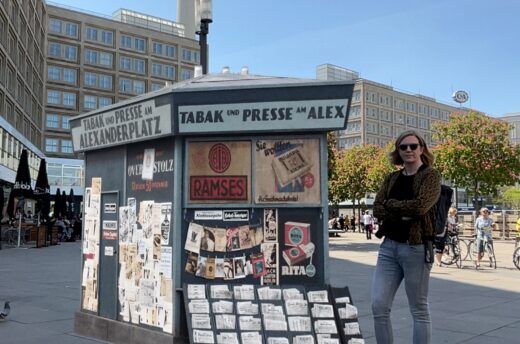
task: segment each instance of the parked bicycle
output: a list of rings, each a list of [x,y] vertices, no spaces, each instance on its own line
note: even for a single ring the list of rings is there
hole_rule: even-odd
[[[4,241],[5,241],[7,245],[17,246],[18,244],[18,228],[13,227],[9,227],[3,234]],[[20,245],[22,245],[26,244],[26,236],[25,229],[22,229],[20,233]]]
[[[516,239],[515,247],[513,253],[513,262],[516,267],[520,270],[520,237],[519,235]]]

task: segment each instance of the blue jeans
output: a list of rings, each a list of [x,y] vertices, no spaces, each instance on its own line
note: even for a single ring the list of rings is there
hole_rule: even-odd
[[[410,309],[413,319],[413,344],[429,344],[431,335],[431,323],[427,297],[431,264],[425,263],[425,256],[424,245],[409,245],[405,243],[401,243],[385,238],[379,249],[378,259],[372,285],[372,308],[376,340],[378,344],[386,343],[393,344],[393,333],[390,316],[392,304],[396,293],[403,279]]]

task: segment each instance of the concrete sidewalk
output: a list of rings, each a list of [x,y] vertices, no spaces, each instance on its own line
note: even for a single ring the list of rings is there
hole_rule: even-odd
[[[6,249],[0,251],[0,308],[5,300],[11,300],[12,311],[8,321],[0,323],[0,344],[65,343],[101,343],[95,340],[78,336],[73,333],[74,312],[80,308],[80,267],[81,245],[77,242],[38,249]],[[492,343],[509,344],[520,342],[520,272],[512,264],[513,243],[494,241],[498,256],[498,270],[486,268],[476,271],[468,261],[462,270],[455,267],[433,268],[430,289],[430,301],[433,325],[433,343]],[[361,327],[367,343],[375,343],[370,305],[370,286],[380,240],[367,241],[362,234],[348,232],[337,238],[330,238],[330,268],[331,284],[338,286],[349,285],[355,303],[359,309]],[[396,344],[411,342],[411,320],[404,292],[401,288],[397,294],[392,313]]]
[[[520,271],[511,263],[514,243],[495,240],[494,245],[497,256],[497,270],[484,266],[478,271],[470,261],[463,262],[463,268],[459,270],[456,266],[442,267],[434,266],[431,273],[429,298],[432,321],[432,343],[490,343],[511,344],[520,342]],[[364,234],[350,232],[337,237],[330,237],[330,268],[331,284],[337,286],[349,286],[355,304],[359,311],[361,327],[366,343],[375,343],[370,302],[370,288],[380,240],[376,238],[367,241]],[[392,319],[395,343],[411,343],[412,333],[412,320],[403,286],[397,293],[392,311]]]

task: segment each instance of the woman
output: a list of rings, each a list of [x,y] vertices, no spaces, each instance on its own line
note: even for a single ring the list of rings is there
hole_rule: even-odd
[[[413,320],[413,343],[429,344],[431,335],[431,325],[427,298],[430,272],[432,263],[433,249],[431,241],[422,239],[433,236],[435,220],[435,204],[440,195],[441,186],[440,175],[432,168],[433,156],[422,137],[416,131],[405,131],[396,139],[394,151],[389,155],[393,164],[403,166],[400,170],[390,173],[385,179],[374,201],[374,216],[382,223],[376,235],[385,238],[380,247],[372,287],[372,308],[377,343],[393,343],[393,336],[390,315],[391,308],[395,294],[403,279]]]
[[[365,229],[366,235],[367,240],[371,240],[371,236],[373,228],[373,224],[374,224],[373,218],[370,214],[369,210],[366,210],[364,215],[363,216],[363,221]]]
[[[480,216],[476,219],[475,224],[476,243],[478,250],[476,268],[480,267],[480,262],[483,256],[484,252],[484,237],[487,237],[488,242],[492,243],[492,231],[495,227],[494,221],[489,217],[490,211],[484,207],[480,209]]]
[[[442,258],[446,242],[447,236],[450,235],[456,234],[457,230],[457,212],[456,208],[450,207],[448,212],[447,225],[447,230],[444,237],[435,241],[435,253],[437,264],[440,268],[442,265]]]

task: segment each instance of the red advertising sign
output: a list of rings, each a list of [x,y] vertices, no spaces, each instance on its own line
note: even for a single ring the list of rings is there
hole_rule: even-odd
[[[248,185],[247,176],[190,176],[190,200],[248,200]]]
[[[102,233],[103,239],[106,240],[116,240],[118,239],[118,235],[117,231],[107,230],[103,230]]]

